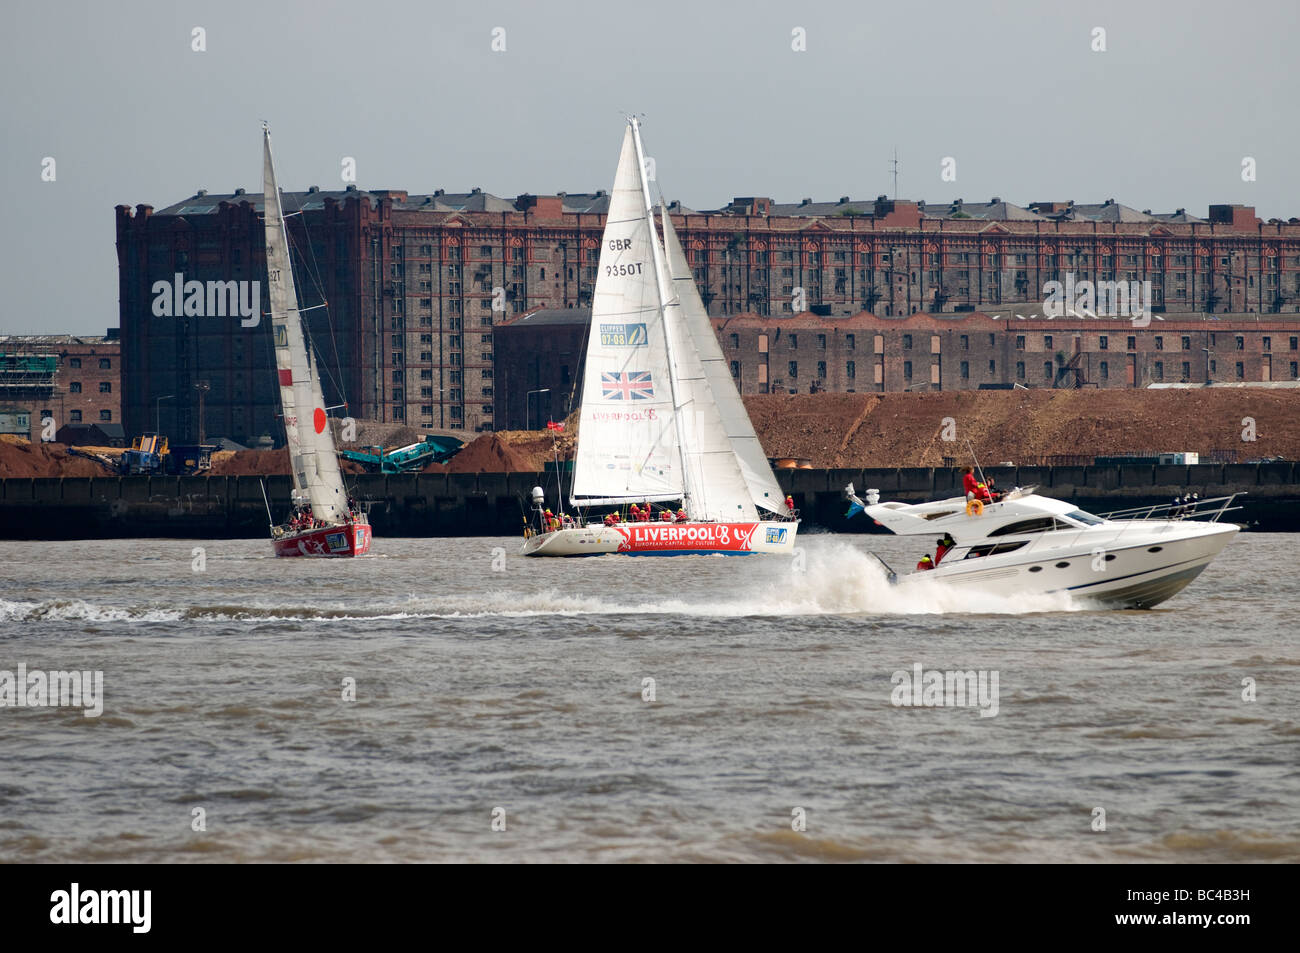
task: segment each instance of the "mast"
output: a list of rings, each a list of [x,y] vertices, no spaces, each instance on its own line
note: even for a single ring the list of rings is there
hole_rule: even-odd
[[[679,464],[683,477],[683,506],[688,516],[692,515],[692,495],[687,477],[688,465],[685,452],[686,438],[682,408],[679,400],[677,378],[671,338],[668,328],[668,310],[672,305],[672,297],[665,282],[665,268],[654,222],[653,205],[645,173],[645,159],[639,131],[639,120],[634,116],[628,120],[631,126],[638,165],[638,175],[644,202],[644,210],[654,262],[667,359],[670,390],[674,412],[674,419],[677,435],[677,448]]]

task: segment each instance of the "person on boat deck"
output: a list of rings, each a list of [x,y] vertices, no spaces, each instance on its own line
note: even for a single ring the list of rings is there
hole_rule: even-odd
[[[676,515],[677,522],[686,522],[688,519],[686,512],[683,508],[679,508]]]
[[[639,510],[637,515],[638,521],[644,522],[648,522],[650,518],[649,506],[647,503],[647,506]]]
[[[943,537],[936,541],[936,553],[934,561],[934,565],[938,565],[947,553],[956,545],[954,540],[949,533],[945,533]]]
[[[633,503],[630,507],[628,519],[631,521],[640,521],[640,510],[637,504]]]
[[[928,554],[923,556],[917,564],[916,569],[919,571],[931,570],[935,568],[934,562]]]
[[[672,511],[666,508],[661,511],[660,520],[664,522],[673,522],[674,518]]]
[[[544,512],[542,517],[543,531],[548,531],[553,529],[553,515],[551,510],[547,509]]]
[[[794,503],[791,495],[787,494],[784,502],[791,516],[793,516],[795,510]]]
[[[989,477],[987,481],[987,490],[991,498],[991,502],[1000,502],[1002,499],[1004,494],[996,490],[995,482],[994,478]]]
[[[976,492],[979,485],[971,466],[967,465],[962,468],[962,479],[965,498],[969,501],[977,498]]]

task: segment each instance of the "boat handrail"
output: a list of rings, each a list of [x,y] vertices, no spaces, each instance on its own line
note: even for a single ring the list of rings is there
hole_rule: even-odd
[[[1247,494],[1244,490],[1230,495],[1193,501],[1189,503],[1168,503],[1137,507],[1097,514],[1103,519],[1125,521],[1141,521],[1155,518],[1166,519],[1195,519],[1205,516],[1210,516],[1210,522],[1217,522],[1223,514],[1243,508],[1231,505],[1237,496]],[[1221,504],[1217,510],[1212,509],[1212,504]]]

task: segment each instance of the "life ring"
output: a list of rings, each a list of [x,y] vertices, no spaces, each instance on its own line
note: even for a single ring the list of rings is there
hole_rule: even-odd
[[[978,516],[982,514],[984,507],[983,502],[977,499],[972,499],[967,502],[966,507],[966,515]]]

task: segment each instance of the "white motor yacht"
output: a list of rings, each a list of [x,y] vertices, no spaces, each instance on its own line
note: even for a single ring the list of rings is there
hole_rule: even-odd
[[[866,490],[866,502],[857,498],[850,483],[845,496],[878,524],[898,535],[924,538],[927,553],[935,539],[949,533],[955,543],[932,568],[900,576],[888,568],[892,580],[902,585],[921,577],[1006,595],[1066,592],[1078,600],[1108,608],[1150,608],[1174,596],[1199,575],[1240,529],[1237,525],[1218,521],[1238,494],[1185,505],[1153,506],[1096,517],[1069,503],[1036,494],[1033,487],[1009,491],[1000,501],[977,505],[959,497],[919,504],[879,501],[878,490]]]

